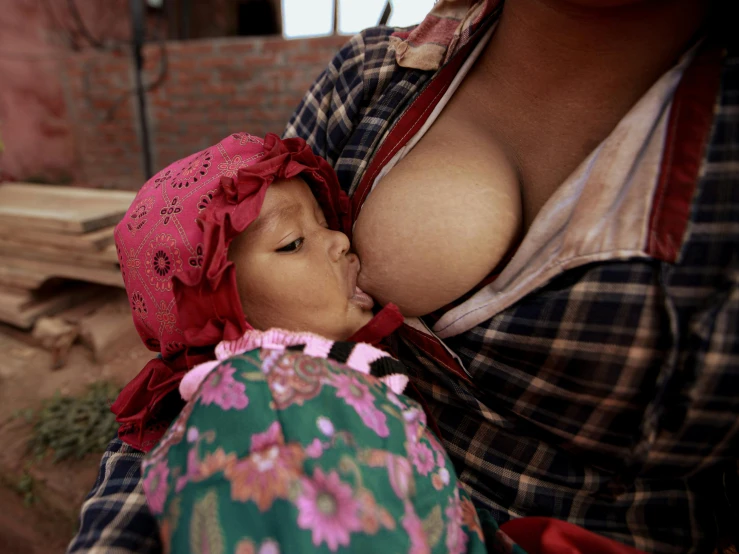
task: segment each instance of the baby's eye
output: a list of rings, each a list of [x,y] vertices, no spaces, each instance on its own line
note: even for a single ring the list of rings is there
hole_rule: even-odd
[[[304,241],[304,237],[301,237],[283,247],[277,249],[277,252],[292,252],[296,251],[300,249]]]

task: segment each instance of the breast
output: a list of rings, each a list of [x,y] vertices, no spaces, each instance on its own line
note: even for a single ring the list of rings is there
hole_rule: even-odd
[[[469,291],[496,267],[518,237],[522,219],[521,194],[515,166],[500,143],[473,122],[464,122],[442,115],[421,140],[376,186],[363,205],[354,227],[354,246],[362,262],[358,285],[381,303],[394,302],[407,317],[425,315],[447,304]]]

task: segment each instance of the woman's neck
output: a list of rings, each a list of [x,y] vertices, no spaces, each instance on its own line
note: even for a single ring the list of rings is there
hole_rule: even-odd
[[[590,104],[596,103],[620,111],[631,106],[667,68],[672,66],[699,30],[707,12],[706,0],[644,0],[628,2],[626,6],[602,7],[606,2],[593,1],[594,7],[585,2],[561,0],[507,0],[498,27],[480,62],[487,67],[498,85],[502,83],[511,88],[526,102],[552,101],[552,93],[571,102],[582,100]]]

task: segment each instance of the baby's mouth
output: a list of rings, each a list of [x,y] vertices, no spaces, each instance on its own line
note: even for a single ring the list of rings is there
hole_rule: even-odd
[[[357,305],[361,308],[365,310],[371,310],[374,305],[374,301],[368,294],[363,291],[357,286],[355,286],[355,290],[353,295],[351,296],[349,300]]]
[[[365,310],[371,310],[374,305],[374,300],[357,285],[357,280],[360,269],[359,259],[355,257],[350,264],[348,269],[349,285],[349,289],[348,293],[349,301],[355,304]]]

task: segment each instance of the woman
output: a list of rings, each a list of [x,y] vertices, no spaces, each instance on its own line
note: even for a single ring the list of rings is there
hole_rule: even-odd
[[[402,362],[415,369],[414,384],[436,423],[462,481],[498,521],[533,514],[562,518],[639,549],[656,552],[711,551],[718,541],[722,472],[737,456],[737,286],[737,99],[736,50],[719,23],[731,21],[729,3],[708,5],[698,0],[662,1],[512,0],[508,2],[441,2],[418,29],[392,36],[393,29],[370,29],[351,40],[312,87],[287,128],[285,136],[301,136],[336,168],[342,188],[351,195],[355,218],[355,246],[364,262],[359,286],[381,299],[406,301],[421,314],[430,308],[414,290],[435,285],[403,281],[403,261],[420,253],[418,263],[440,264],[433,247],[410,240],[421,224],[425,235],[446,241],[439,253],[456,254],[455,231],[464,226],[462,202],[433,219],[413,213],[427,190],[444,191],[454,184],[463,198],[476,180],[485,180],[498,159],[520,180],[520,204],[509,190],[501,191],[501,225],[485,254],[501,268],[481,280],[479,291],[406,326]],[[138,455],[114,441],[103,459],[104,472],[83,509],[82,528],[70,551],[85,551],[101,545],[156,551],[151,521],[142,510],[139,476],[128,471]]]

